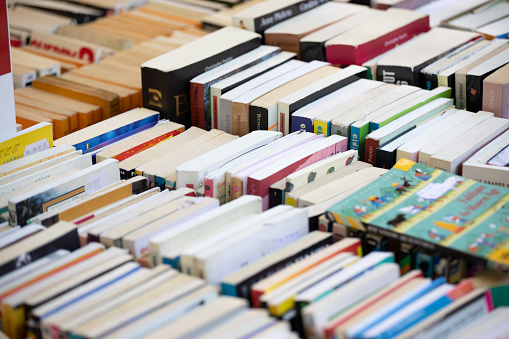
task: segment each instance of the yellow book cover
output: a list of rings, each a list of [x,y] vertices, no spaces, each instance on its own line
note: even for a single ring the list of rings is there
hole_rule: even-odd
[[[53,128],[51,123],[40,123],[36,125],[20,132],[15,136],[9,139],[0,142],[0,164],[4,164],[12,161],[53,147]]]

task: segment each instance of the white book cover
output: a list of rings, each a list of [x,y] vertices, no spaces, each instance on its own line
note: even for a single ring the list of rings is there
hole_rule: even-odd
[[[230,88],[234,89],[260,76],[295,57],[296,53],[286,52],[284,51],[272,57],[238,73],[216,83],[211,85],[210,90],[212,114],[213,117],[217,117],[218,125],[213,127],[231,134],[231,114],[227,115],[221,115],[221,96],[225,93],[230,92]]]
[[[226,224],[234,221],[249,213],[257,214],[262,212],[261,199],[255,196],[244,196],[213,210],[165,232],[150,240],[149,249],[153,265],[161,264],[163,254],[177,246],[181,246],[195,239],[198,235],[213,231],[222,227]]]
[[[219,100],[219,124],[218,128],[228,133],[232,133],[232,125],[234,121],[232,114],[233,113],[232,109],[233,101],[237,98],[261,85],[279,77],[295,69],[305,65],[304,62],[297,60],[291,60],[271,70],[266,72],[226,93],[222,94]],[[272,58],[268,60],[271,61]]]
[[[30,192],[14,197],[9,200],[9,221],[11,225],[25,225],[30,218],[37,215],[54,209],[85,197],[120,181],[120,175],[118,161],[112,159],[89,167],[67,177],[55,181]]]
[[[324,159],[291,174],[286,177],[286,188],[285,192],[288,193],[301,187],[302,187],[311,182],[333,172],[338,169],[345,167],[358,161],[358,154],[357,150],[349,150],[344,152],[343,152]]]
[[[0,239],[0,250],[24,238],[34,234],[47,228],[43,226],[38,224],[31,224],[25,226],[21,228],[15,232],[1,238]]]
[[[509,120],[501,118],[493,117],[481,123],[468,133],[461,136],[448,144],[432,155],[429,166],[433,168],[441,169],[450,173],[459,174],[461,170],[461,163],[483,146],[503,132],[509,129]]]
[[[376,267],[331,293],[324,298],[305,307],[302,312],[303,323],[307,333],[313,333],[320,338],[326,324],[331,317],[347,309],[363,299],[393,283],[400,278],[400,274],[399,265],[394,263],[386,263]]]
[[[259,216],[262,220],[253,222],[252,228],[233,237],[209,250],[198,254],[196,258],[197,264],[198,275],[211,284],[219,284],[222,278],[246,265],[255,261],[273,252],[306,235],[309,231],[309,226],[305,210],[296,209],[286,210],[285,206],[277,206],[272,209]]]
[[[123,238],[123,247],[128,249],[133,254],[135,258],[141,257],[149,252],[149,243],[151,239],[166,231],[184,223],[219,207],[219,203],[217,199],[204,200],[203,197],[198,197],[189,202],[184,203],[173,215],[145,226],[141,229],[135,231]]]
[[[89,154],[76,157],[58,165],[26,176],[17,180],[11,181],[7,183],[0,186],[0,195],[16,189],[22,187],[30,185],[39,181],[43,179],[48,178],[65,171],[71,169],[84,169],[88,167],[92,166],[92,158],[90,154]]]
[[[366,68],[356,65],[350,65],[344,69],[297,90],[294,92],[280,99],[277,104],[277,115],[279,118],[279,131],[285,135],[290,134],[290,127],[291,113],[297,109],[302,107],[304,102],[312,102],[314,98],[322,93],[329,94],[339,87],[345,86],[360,79],[361,75],[366,72]]]
[[[455,128],[442,134],[438,137],[433,140],[425,146],[419,149],[419,163],[428,166],[430,163],[432,155],[451,142],[455,140],[462,135],[468,132],[484,121],[488,120],[490,118],[495,114],[488,112],[479,112],[465,120],[460,124],[455,126]]]
[[[203,186],[205,175],[218,169],[225,164],[241,155],[279,139],[282,133],[267,131],[256,131],[217,148],[181,165],[176,168],[177,174],[177,188],[188,187],[195,189]]]

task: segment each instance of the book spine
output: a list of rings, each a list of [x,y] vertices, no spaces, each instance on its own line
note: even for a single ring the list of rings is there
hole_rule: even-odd
[[[330,121],[327,122],[319,119],[315,119],[313,122],[313,131],[317,134],[319,135],[322,134],[326,137],[328,137],[330,134]]]
[[[420,84],[414,81],[414,76],[413,71],[410,67],[400,66],[378,65],[377,68],[376,78],[380,81],[387,83],[401,85],[412,85],[417,86]]]
[[[277,114],[279,118],[279,130],[283,135],[284,136],[288,134],[289,134],[290,130],[290,107],[289,105],[285,103],[279,102],[277,105]]]
[[[455,73],[455,98],[456,108],[459,109],[465,109],[466,107],[466,97],[467,93],[466,88],[467,88],[466,81],[466,74],[462,73],[462,74]]]
[[[312,60],[326,61],[325,48],[324,43],[320,42],[300,42],[300,60],[307,62],[314,61]]]
[[[148,141],[141,144],[133,147],[110,158],[122,161],[155,145],[165,140],[173,137],[179,134],[184,131],[184,127],[182,127],[161,135]]]
[[[467,74],[466,77],[466,109],[471,112],[475,113],[482,109],[482,97],[483,99],[482,90],[482,78],[479,76],[475,76]]]
[[[376,151],[376,162],[374,166],[381,168],[389,169],[393,167],[396,162],[396,150],[392,151],[382,150],[381,148],[377,148]]]
[[[214,198],[214,180],[206,177],[204,180],[204,196]]]
[[[503,111],[505,106],[507,106],[507,102],[504,106],[503,96],[503,86],[501,85],[487,82],[483,82],[482,105],[482,110],[484,111],[493,112],[495,115],[495,117],[503,117]]]
[[[467,178],[472,179],[485,184],[495,185],[500,187],[509,188],[509,168],[482,164],[471,164],[467,162],[463,164],[462,176]]]
[[[219,96],[216,94],[211,94],[211,112],[212,117],[211,122],[211,129],[218,129],[219,127],[219,104],[220,106]]]
[[[437,88],[438,86],[438,78],[437,74],[421,72],[421,80],[420,87],[427,90],[431,90]]]
[[[350,149],[354,150],[358,150],[359,156],[361,160],[364,159],[365,153],[365,138],[369,133],[369,122],[360,127],[350,126],[350,134],[349,141]],[[341,131],[343,134],[345,128],[343,126]]]
[[[249,131],[262,130],[269,130],[269,114],[268,109],[261,107],[249,105]]]
[[[231,180],[231,184],[230,199],[231,201],[236,199],[243,195],[243,184],[244,186],[242,179],[241,179],[237,177],[232,177]]]
[[[326,47],[327,62],[337,65],[350,65],[352,64],[361,65],[365,62],[370,60],[381,54],[390,50],[398,45],[403,43],[422,33],[429,31],[429,17],[427,16],[393,30],[386,34],[368,42],[357,46],[349,45],[330,45]]]
[[[192,125],[204,129],[205,127],[205,122],[204,99],[204,89],[202,84],[192,83],[191,81],[190,86],[191,112],[191,117]]]
[[[300,116],[292,116],[292,119],[290,132],[294,132],[298,131],[305,132],[314,132],[313,122],[312,118]],[[322,133],[317,133],[315,132],[317,134],[324,134]]]
[[[269,207],[271,208],[280,205],[284,204],[285,196],[285,190],[280,188],[270,187],[269,190]]]

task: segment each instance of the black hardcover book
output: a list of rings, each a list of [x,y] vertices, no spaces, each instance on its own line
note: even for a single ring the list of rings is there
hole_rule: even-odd
[[[331,245],[334,241],[331,235],[298,252],[266,268],[240,283],[236,287],[237,296],[244,298],[249,301],[249,302],[252,307],[251,287],[256,283],[287,267],[288,266],[295,263],[300,260]]]
[[[269,208],[271,208],[280,205],[284,205],[285,203],[285,195],[286,183],[286,179],[284,179],[270,186],[269,191]]]
[[[250,132],[258,130],[267,130],[269,129],[268,118],[269,113],[267,108],[255,106],[250,105],[249,110],[249,122]]]
[[[69,223],[58,224],[48,229],[38,233],[11,246],[22,246],[28,248],[21,253],[17,253],[15,257],[7,259],[0,264],[0,276],[8,273],[26,265],[60,249],[65,249],[71,251],[73,251],[80,248],[78,233],[76,227],[69,226]],[[2,251],[2,255],[8,255],[9,247]],[[52,232],[50,236],[48,236],[48,232]],[[66,229],[61,233],[62,228]]]
[[[300,41],[300,60],[308,62],[313,60],[326,61],[325,46],[325,42],[309,41]]]
[[[261,42],[260,35],[252,32],[232,27],[226,27],[185,45],[175,50],[150,60],[142,64],[142,84],[143,106],[147,108],[161,112],[160,118],[183,124],[188,128],[192,125],[200,126],[201,121],[191,121],[190,100],[190,90],[189,81],[198,75],[231,60],[260,46]]]

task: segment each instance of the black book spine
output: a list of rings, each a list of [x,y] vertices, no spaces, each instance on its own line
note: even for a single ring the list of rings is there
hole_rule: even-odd
[[[414,81],[414,76],[413,71],[410,67],[396,66],[392,66],[378,65],[376,73],[376,79],[383,82],[392,84],[403,85],[412,85],[416,86],[420,84],[415,82]]]
[[[466,93],[466,109],[471,112],[477,112],[482,109],[482,78],[479,76],[475,76],[467,74],[466,79],[467,90]]]
[[[304,258],[329,246],[333,243],[332,235],[295,254],[285,259],[266,268],[265,269],[237,285],[237,296],[248,300],[252,307],[251,288],[254,284],[296,262]]]
[[[455,74],[451,74],[453,75],[449,75],[447,79],[447,86],[451,88],[451,98],[456,98],[455,89]]]
[[[143,107],[161,112],[160,119],[165,119],[185,125],[186,129],[192,126],[204,127],[205,122],[204,117],[194,117],[191,119],[190,85],[189,84],[190,80],[198,75],[246,53],[260,46],[261,41],[258,37],[250,40],[208,58],[174,71],[166,72],[154,68],[146,67],[142,67],[142,85]]]
[[[265,108],[250,105],[249,110],[249,129],[251,133],[251,131],[262,130],[268,130],[269,126],[268,125],[268,110]]]
[[[421,72],[421,82],[420,87],[427,90],[431,90],[437,88],[438,86],[438,78],[436,74],[428,73]]]
[[[270,187],[269,192],[269,208],[284,204],[284,198],[285,190],[283,189]]]
[[[313,42],[300,42],[300,60],[308,62],[315,60],[326,61],[325,47],[323,42]]]
[[[79,248],[80,248],[79,239],[77,229],[73,229],[73,230],[48,243],[44,244],[41,246],[29,252],[22,254],[16,258],[0,266],[0,276],[22,267],[42,257],[54,252],[59,249],[65,249],[71,251],[71,252]]]
[[[143,179],[138,181],[133,182],[132,187],[132,195],[142,193],[148,190],[148,182],[147,178],[143,177]]]
[[[376,162],[375,166],[380,168],[389,169],[393,167],[395,163],[397,149],[393,151],[382,150],[380,147],[376,149]]]

